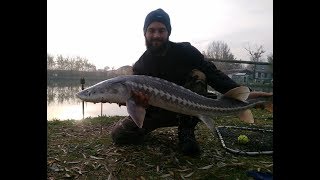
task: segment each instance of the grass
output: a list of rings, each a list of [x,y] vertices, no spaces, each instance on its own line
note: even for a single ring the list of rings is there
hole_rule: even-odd
[[[60,120],[48,121],[47,158],[47,175],[48,179],[134,179],[238,179],[249,179],[246,172],[250,170],[254,170],[273,173],[273,159],[272,155],[259,155],[255,156],[239,155],[229,152],[223,148],[216,132],[211,132],[202,122],[198,123],[195,133],[202,152],[200,156],[195,158],[182,155],[178,149],[177,127],[159,128],[149,134],[146,138],[144,143],[140,145],[135,145],[117,146],[113,144],[110,134],[112,128],[117,121],[124,117],[118,116],[109,117],[103,116],[102,117],[88,118],[80,121],[74,120],[58,121]],[[255,119],[255,123],[251,125],[241,122],[235,117],[229,117],[215,118],[215,122],[216,126],[224,125],[254,127],[272,129],[273,125],[272,113],[259,109],[252,109]]]

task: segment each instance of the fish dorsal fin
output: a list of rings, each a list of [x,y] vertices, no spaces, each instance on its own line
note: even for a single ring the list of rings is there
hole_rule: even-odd
[[[223,95],[223,97],[227,97],[235,99],[242,101],[246,101],[250,93],[250,89],[248,87],[244,86],[240,86],[235,88],[234,88],[230,90]]]

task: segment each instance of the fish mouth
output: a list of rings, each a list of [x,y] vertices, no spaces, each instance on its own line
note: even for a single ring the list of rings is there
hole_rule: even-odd
[[[86,91],[81,91],[75,94],[75,96],[81,100],[86,102],[90,102],[95,103],[102,102],[103,100],[104,99],[95,98],[87,96],[88,92]]]

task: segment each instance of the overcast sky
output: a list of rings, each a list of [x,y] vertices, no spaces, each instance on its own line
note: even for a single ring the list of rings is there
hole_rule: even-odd
[[[47,0],[47,52],[54,56],[60,55],[72,57],[79,56],[87,59],[99,69],[107,66],[117,68],[126,65],[131,65],[138,59],[146,49],[143,34],[143,24],[146,16],[150,11],[161,8],[169,14],[171,21],[172,31],[169,38],[171,41],[178,42],[188,41],[200,51],[205,51],[209,43],[213,41],[224,41],[229,47],[231,52],[238,59],[249,60],[248,52],[243,48],[250,46],[253,49],[262,45],[266,51],[264,58],[273,51],[273,0],[134,0],[118,0],[114,1],[102,0]]]

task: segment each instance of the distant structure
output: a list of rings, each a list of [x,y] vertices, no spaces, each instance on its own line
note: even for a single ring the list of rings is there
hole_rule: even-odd
[[[255,75],[253,70],[245,69],[236,69],[228,70],[224,71],[229,77],[235,81],[240,84],[245,84],[254,83],[265,84],[272,83],[273,79],[273,70],[272,66],[268,65],[256,65],[255,73]]]
[[[132,66],[126,65],[127,66],[123,66],[119,68],[116,70],[115,69],[116,73],[116,74],[123,75],[132,75],[133,73]]]

